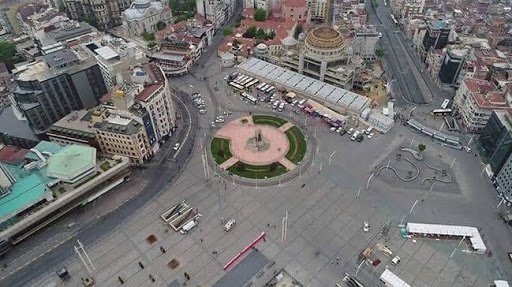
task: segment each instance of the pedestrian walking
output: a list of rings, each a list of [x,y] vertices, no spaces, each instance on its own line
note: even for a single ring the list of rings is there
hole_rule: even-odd
[[[190,275],[186,272],[184,272],[184,276],[187,281],[190,280]]]
[[[121,284],[124,284],[124,280],[119,276],[118,275],[118,279]]]
[[[153,282],[155,282],[155,277],[154,279],[153,275],[149,274],[149,279]]]
[[[160,250],[162,253],[166,253],[166,251],[164,247],[162,246],[160,246]]]
[[[139,261],[138,263],[141,269],[145,269],[143,268],[145,267],[142,262]]]
[[[201,237],[200,242],[203,243],[203,239]]]

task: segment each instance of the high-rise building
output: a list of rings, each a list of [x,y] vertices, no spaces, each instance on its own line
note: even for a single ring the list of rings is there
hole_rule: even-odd
[[[435,20],[429,22],[426,31],[425,35],[423,39],[423,47],[425,51],[427,51],[432,48],[433,49],[443,49],[448,43],[449,36],[451,29],[449,25],[446,21]]]
[[[30,66],[24,71],[19,74],[16,80],[17,86],[13,94],[14,104],[15,109],[23,114],[36,133],[43,133],[54,123],[72,111],[96,106],[101,98],[107,91],[99,66],[93,59],[80,60],[70,49],[63,49],[44,56]]]
[[[130,0],[64,0],[64,2],[71,18],[75,20],[83,21],[87,20],[98,28],[104,30],[122,25],[121,13],[129,7],[132,1]]]
[[[459,76],[464,65],[467,52],[465,49],[448,49],[445,54],[440,69],[439,74],[439,78],[442,83],[448,84],[451,86],[458,86],[459,80]]]
[[[213,24],[215,29],[217,29],[220,27],[234,15],[235,0],[197,0],[196,5],[197,13]],[[243,3],[248,8],[255,8],[259,5],[261,5],[257,8],[264,8],[266,1],[257,3],[252,0]]]
[[[510,175],[511,170],[512,140],[512,113],[509,109],[505,111],[494,111],[489,119],[478,140],[478,142],[481,148],[483,157],[487,161],[494,176],[499,179],[499,185],[503,186],[502,188],[510,192],[511,188]],[[505,166],[509,169],[503,171]]]

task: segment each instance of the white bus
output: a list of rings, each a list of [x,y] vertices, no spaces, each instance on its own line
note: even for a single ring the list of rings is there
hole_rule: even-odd
[[[237,90],[241,90],[240,91],[244,90],[244,87],[234,82],[230,82],[229,85]]]
[[[381,275],[379,279],[384,285],[394,287],[411,287],[411,286],[396,275],[389,270],[387,268]]]
[[[270,93],[276,89],[272,86],[271,86],[265,90],[265,93]]]
[[[452,113],[452,109],[435,109],[431,111],[431,115],[437,116],[438,115],[450,115]]]
[[[238,78],[236,82],[240,84],[244,82],[244,81],[250,77],[247,76],[242,76],[239,80]]]
[[[398,22],[393,14],[390,14],[390,17],[394,24],[397,25],[398,25]]]
[[[441,109],[447,109],[448,105],[450,101],[449,99],[445,99],[441,105]]]
[[[245,84],[245,87],[246,89],[250,87],[259,82],[259,80],[257,79],[253,79],[253,80]]]
[[[259,90],[265,85],[267,85],[263,82],[261,83],[257,86],[257,89]]]
[[[249,94],[244,92],[243,94],[242,92],[242,97],[250,102],[255,105],[257,104],[257,98],[256,98],[253,96]]]
[[[264,91],[265,89],[269,87],[269,86],[270,85],[267,84],[263,85],[261,88],[260,86],[260,91]]]

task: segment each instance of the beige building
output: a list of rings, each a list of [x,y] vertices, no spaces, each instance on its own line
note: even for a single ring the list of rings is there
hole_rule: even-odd
[[[170,8],[163,2],[147,0],[134,0],[130,7],[122,12],[122,24],[125,35],[135,36],[139,36],[144,33],[152,33],[158,31],[157,26],[158,21],[167,24],[172,23],[172,17]]]
[[[308,23],[317,24],[321,24],[325,23],[328,19],[329,7],[329,1],[325,0],[308,0],[308,10],[309,10],[308,14],[310,21],[308,21]]]
[[[63,0],[71,18],[75,20],[83,21],[87,20],[95,24],[95,26],[103,30],[122,25],[121,13],[129,7],[132,1],[130,0]]]
[[[506,110],[510,109],[510,104],[507,100],[507,98],[503,92],[497,90],[494,84],[485,80],[481,80],[470,78],[462,81],[458,90],[454,98],[454,108],[456,113],[460,116],[463,126],[470,132],[478,133],[482,131],[494,110]]]
[[[132,118],[118,115],[112,114],[106,109],[93,111],[92,118],[97,140],[101,150],[107,153],[112,154],[122,155],[130,158],[134,164],[141,164],[153,155],[144,126]]]

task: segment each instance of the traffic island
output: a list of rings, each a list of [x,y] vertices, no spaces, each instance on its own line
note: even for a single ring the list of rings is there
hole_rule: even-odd
[[[217,165],[231,175],[249,179],[268,179],[281,176],[295,169],[302,161],[307,151],[307,142],[301,130],[291,122],[282,118],[270,115],[254,115],[246,117],[239,118],[228,123],[220,129],[212,140],[210,146],[212,157]]]

